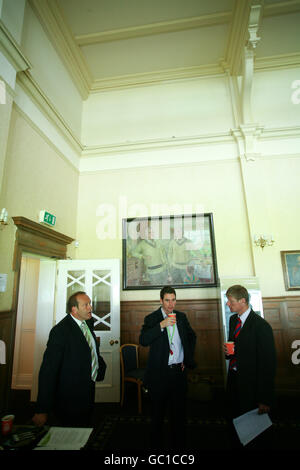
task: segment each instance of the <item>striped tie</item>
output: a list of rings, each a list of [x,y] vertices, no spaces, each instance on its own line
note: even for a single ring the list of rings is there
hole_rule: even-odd
[[[238,317],[237,323],[235,327],[233,337],[234,335],[234,341],[236,341],[236,340],[239,335],[241,330],[242,324],[240,317]],[[235,356],[230,359],[229,368],[230,370],[234,369],[237,370],[237,367],[236,362],[237,364],[236,356]]]
[[[92,372],[91,377],[93,381],[97,381],[96,380],[98,369],[98,363],[96,355],[94,349],[92,341],[93,341],[91,334],[87,325],[85,321],[84,320],[81,324],[81,328],[84,335],[88,343],[91,350],[92,364],[91,368]]]

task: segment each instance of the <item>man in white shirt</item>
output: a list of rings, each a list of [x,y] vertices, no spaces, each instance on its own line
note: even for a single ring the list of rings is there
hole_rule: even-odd
[[[140,345],[150,347],[144,382],[149,391],[149,395],[152,403],[151,447],[158,449],[165,448],[163,437],[163,421],[167,410],[169,407],[170,437],[172,449],[177,450],[185,447],[185,424],[187,380],[186,368],[193,368],[195,364],[193,359],[196,341],[196,336],[184,313],[174,310],[176,303],[176,292],[171,286],[165,286],[160,293],[160,299],[161,307],[149,315],[145,317],[140,336]]]

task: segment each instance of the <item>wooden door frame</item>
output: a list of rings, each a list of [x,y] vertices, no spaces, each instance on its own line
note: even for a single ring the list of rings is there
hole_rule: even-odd
[[[19,293],[21,260],[24,253],[31,253],[55,259],[67,259],[67,246],[75,240],[46,226],[42,225],[24,217],[19,216],[12,218],[17,228],[15,239],[15,243],[13,259],[14,283],[13,291],[12,308],[10,318],[11,319],[10,332],[7,337],[7,366],[6,377],[3,385],[0,389],[0,398],[2,394],[5,406],[8,410],[9,406],[13,364],[14,348],[16,328],[17,310]]]

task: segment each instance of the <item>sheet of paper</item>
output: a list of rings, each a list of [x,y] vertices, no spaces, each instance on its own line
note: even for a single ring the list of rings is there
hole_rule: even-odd
[[[78,428],[56,427],[51,427],[48,432],[41,440],[35,448],[34,450],[78,450],[84,446],[88,440],[93,428]]]
[[[246,413],[232,420],[240,440],[240,441],[244,446],[272,425],[272,422],[269,417],[267,413],[262,414],[258,414],[258,408]]]

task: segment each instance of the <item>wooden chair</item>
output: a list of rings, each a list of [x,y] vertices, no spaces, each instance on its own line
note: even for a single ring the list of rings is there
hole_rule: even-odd
[[[122,386],[121,401],[121,408],[124,402],[125,386],[125,382],[131,382],[137,384],[138,409],[138,413],[141,414],[142,412],[142,395],[141,390],[142,388],[145,370],[144,368],[139,368],[139,364],[138,351],[139,346],[136,344],[125,344],[120,347],[121,373]]]

